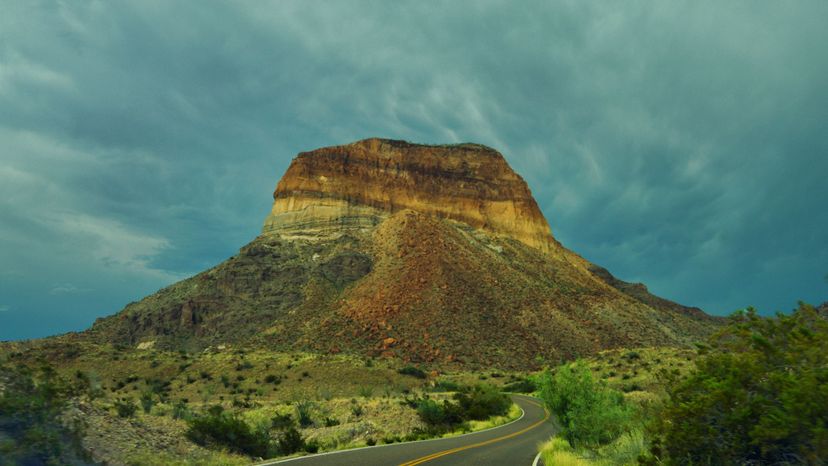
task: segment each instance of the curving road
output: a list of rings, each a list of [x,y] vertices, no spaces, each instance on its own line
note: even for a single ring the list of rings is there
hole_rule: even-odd
[[[414,466],[423,464],[427,466],[466,465],[486,466],[490,465],[531,466],[536,455],[538,444],[549,439],[555,432],[555,427],[538,399],[522,395],[512,395],[512,399],[523,409],[524,414],[520,419],[504,426],[451,438],[401,443],[319,454],[283,460],[276,460],[259,463],[259,466],[283,464],[294,466],[314,465],[327,466],[355,465],[364,466],[382,465],[403,466]]]

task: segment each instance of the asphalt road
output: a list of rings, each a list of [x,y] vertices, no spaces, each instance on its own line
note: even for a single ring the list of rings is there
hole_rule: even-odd
[[[509,424],[492,429],[451,438],[402,443],[320,454],[284,460],[276,460],[259,463],[260,466],[282,464],[290,466],[317,465],[323,466],[344,465],[371,466],[377,465],[412,466],[423,464],[427,466],[463,465],[487,466],[492,465],[531,466],[536,455],[538,444],[549,439],[555,432],[555,427],[538,399],[521,395],[512,395],[513,400],[525,411],[523,417]]]

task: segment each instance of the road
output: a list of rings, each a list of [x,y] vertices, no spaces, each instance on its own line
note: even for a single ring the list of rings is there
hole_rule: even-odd
[[[382,465],[403,466],[414,466],[422,464],[429,466],[460,465],[491,466],[497,465],[520,466],[531,466],[536,455],[538,444],[549,439],[555,432],[555,427],[538,399],[521,395],[512,395],[513,400],[523,409],[524,415],[518,420],[504,426],[451,438],[392,444],[306,456],[284,460],[276,460],[259,463],[259,466],[272,465],[302,466],[306,465],[333,466],[349,465],[366,466]]]

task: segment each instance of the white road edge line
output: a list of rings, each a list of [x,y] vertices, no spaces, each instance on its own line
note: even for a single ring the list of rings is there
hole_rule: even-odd
[[[410,444],[414,443],[429,442],[451,439],[471,435],[473,435],[508,426],[521,420],[525,415],[525,410],[518,405],[521,410],[521,415],[516,419],[505,424],[474,432],[459,435],[450,437],[420,440],[408,442],[401,442],[389,444],[370,446],[320,453],[273,461],[269,461],[253,463],[253,466],[267,466],[315,457],[344,453],[360,450]],[[537,398],[525,395],[521,395],[528,398],[537,399]]]
[[[538,466],[541,457],[541,453],[539,452],[534,459],[532,466]]]

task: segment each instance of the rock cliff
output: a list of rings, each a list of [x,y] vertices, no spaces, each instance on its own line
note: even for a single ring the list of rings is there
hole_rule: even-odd
[[[352,144],[325,148],[298,154],[275,189],[272,211],[265,222],[263,233],[297,237],[340,235],[353,228],[357,229],[376,226],[393,213],[407,209],[441,218],[449,219],[513,238],[543,251],[549,251],[557,247],[547,223],[524,180],[511,169],[501,154],[491,148],[474,144],[442,145],[418,145],[400,141],[376,139],[366,139]]]

